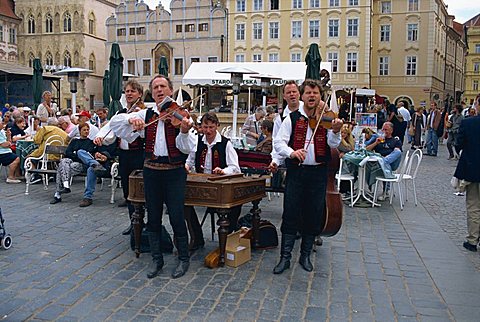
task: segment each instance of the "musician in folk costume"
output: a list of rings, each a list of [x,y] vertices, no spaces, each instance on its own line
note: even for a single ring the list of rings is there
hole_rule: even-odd
[[[164,202],[168,208],[169,219],[174,233],[175,242],[178,252],[179,263],[172,273],[172,278],[182,277],[188,270],[190,261],[187,230],[184,218],[184,207],[186,180],[185,162],[189,154],[194,150],[197,139],[193,132],[189,131],[193,124],[187,117],[183,118],[179,128],[175,128],[170,121],[173,114],[164,110],[171,102],[167,99],[173,94],[173,84],[167,76],[157,75],[151,80],[149,87],[156,104],[155,107],[128,114],[119,114],[113,117],[110,125],[115,134],[131,143],[137,138],[137,132],[141,137],[145,137],[145,160],[143,170],[145,198],[148,215],[147,231],[153,260],[153,267],[147,274],[148,279],[158,275],[164,264],[163,256],[160,249],[163,208]]]
[[[274,274],[280,274],[290,267],[291,252],[294,246],[297,231],[302,234],[301,251],[299,262],[306,271],[313,271],[313,266],[310,260],[310,256],[315,237],[320,234],[326,219],[325,212],[325,203],[327,180],[327,165],[331,157],[329,148],[336,148],[341,141],[340,131],[343,123],[340,119],[333,119],[332,124],[332,129],[328,130],[319,124],[317,128],[317,120],[329,106],[321,100],[321,85],[316,81],[306,79],[302,85],[302,99],[304,103],[298,110],[289,114],[282,124],[278,134],[274,139],[274,145],[280,155],[285,158],[287,170],[286,183],[281,229],[282,236],[281,245],[281,257],[280,261],[273,270]]]
[[[203,135],[199,135],[195,149],[190,153],[186,163],[186,167],[187,171],[193,170],[197,173],[218,174],[228,175],[233,174],[240,173],[238,156],[231,142],[219,133],[217,129],[220,124],[218,118],[214,112],[208,112],[202,116],[200,125]],[[195,250],[204,246],[203,232],[193,207],[187,207],[185,215],[191,236],[190,250]],[[232,213],[236,213],[237,219],[242,206],[240,206],[237,211],[232,211]],[[232,220],[230,224],[236,226],[236,222]]]
[[[129,235],[132,229],[132,218],[135,210],[133,205],[127,200],[129,192],[129,175],[135,170],[143,169],[144,157],[144,139],[137,133],[132,136],[133,141],[130,143],[124,139],[116,137],[108,123],[102,127],[94,140],[95,145],[108,145],[117,142],[119,161],[119,171],[125,204],[128,208],[130,223],[129,227],[122,232],[122,235]],[[117,114],[137,112],[145,108],[145,106],[141,99],[143,94],[143,87],[135,80],[129,80],[125,85],[124,89],[127,106],[119,110]],[[121,203],[119,206],[123,206]]]

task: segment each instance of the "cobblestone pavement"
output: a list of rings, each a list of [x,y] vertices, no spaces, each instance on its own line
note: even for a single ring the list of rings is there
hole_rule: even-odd
[[[345,208],[343,227],[336,236],[324,239],[324,245],[313,254],[314,272],[308,273],[297,264],[299,244],[295,248],[292,268],[281,275],[273,275],[272,270],[279,257],[279,250],[253,251],[251,261],[237,268],[206,269],[203,265],[204,256],[218,245],[209,238],[210,227],[203,227],[207,246],[193,255],[190,269],[185,277],[174,280],[169,277],[175,263],[174,255],[166,255],[166,265],[160,277],[150,280],[146,279],[146,267],[150,261],[150,254],[142,254],[138,260],[129,248],[129,240],[120,234],[127,224],[126,210],[108,203],[109,190],[97,191],[93,205],[87,208],[78,208],[84,183],[75,179],[72,193],[65,196],[61,204],[49,205],[53,187],[47,192],[39,185],[32,186],[30,196],[24,196],[24,185],[10,185],[0,182],[0,194],[6,229],[13,237],[13,247],[8,250],[0,250],[0,320],[11,321],[177,321],[254,321],[473,321],[480,316],[477,293],[480,288],[479,254],[466,252],[461,245],[466,230],[464,198],[455,196],[448,184],[454,169],[454,161],[446,161],[445,146],[440,146],[439,158],[424,157],[417,183],[420,203],[416,208],[411,197],[404,210],[400,211],[397,198],[391,207],[387,202],[378,208]],[[272,201],[262,200],[262,216],[279,227],[282,198],[273,197]]]

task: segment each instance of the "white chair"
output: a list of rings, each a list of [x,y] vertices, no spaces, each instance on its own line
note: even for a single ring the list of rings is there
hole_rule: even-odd
[[[340,189],[340,185],[341,181],[349,181],[350,185],[350,202],[349,206],[353,208],[354,193],[353,195],[354,188],[353,190],[354,183],[354,179],[355,179],[353,175],[349,173],[342,173],[343,165],[343,160],[344,159],[340,158],[340,164],[338,173],[334,176],[337,181],[337,191],[341,190]]]
[[[408,163],[406,171],[403,177],[405,189],[405,201],[409,200],[408,199],[408,183],[411,182],[414,197],[415,207],[418,204],[416,190],[415,181],[419,167],[423,157],[423,153],[421,149],[416,149],[412,154]]]
[[[401,165],[398,173],[394,173],[395,178],[391,178],[377,177],[374,190],[374,202],[378,201],[377,200],[377,196],[378,184],[380,182],[386,183],[384,184],[390,183],[391,187],[389,193],[390,204],[392,204],[392,200],[394,195],[395,184],[398,188],[398,191],[400,203],[401,210],[403,210],[403,199],[402,186],[401,184],[406,170],[409,162],[409,152],[408,150]]]

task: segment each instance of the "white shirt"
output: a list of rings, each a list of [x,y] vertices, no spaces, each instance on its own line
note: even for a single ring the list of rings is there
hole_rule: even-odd
[[[136,112],[133,112],[129,114],[125,113],[118,114],[113,117],[112,118],[109,123],[111,128],[115,135],[125,140],[129,143],[132,143],[138,136],[145,137],[145,129],[133,133],[133,128],[129,121],[130,119],[137,118],[145,120],[147,109]],[[153,154],[158,157],[161,156],[168,156],[168,152],[164,128],[165,124],[163,120],[158,120],[155,142]],[[197,137],[190,131],[187,133],[179,133],[176,138],[176,146],[183,154],[190,154],[191,151],[195,149]],[[159,114],[156,106],[153,107],[153,111]]]
[[[224,173],[228,175],[237,173],[241,173],[239,165],[238,156],[231,142],[229,140],[226,145],[226,159],[227,167],[223,169]],[[212,143],[208,143],[204,134],[201,138],[203,142],[207,147],[207,152],[205,158],[205,164],[200,166],[203,166],[203,172],[208,174],[212,174],[212,148],[215,144],[220,143],[222,139],[221,135],[217,131],[215,139]],[[197,146],[198,141],[196,141],[195,148],[189,155],[187,159],[186,164],[190,166],[192,170],[195,166],[195,161]]]
[[[56,103],[52,102],[50,104],[50,108],[51,108],[53,112],[51,113],[54,115],[49,115],[49,113],[46,106],[45,107],[44,102],[43,102],[38,106],[37,110],[36,115],[41,118],[55,117],[57,112],[58,112],[58,107]]]
[[[94,140],[97,135],[99,131],[99,129],[95,126],[88,122],[86,123],[88,124],[90,129],[88,137],[90,140]],[[75,138],[79,138],[80,136],[80,134],[78,128],[78,124],[68,135],[68,136],[70,139]]]
[[[275,143],[273,139],[272,144],[272,153],[271,151],[272,160],[275,164],[279,165],[283,163],[285,159],[281,156],[279,154],[277,150],[276,152]],[[279,113],[276,118],[274,120],[274,125],[272,134],[272,138],[274,139],[278,133],[283,122],[281,117]],[[288,115],[292,112],[289,107],[288,104],[283,110],[281,114],[284,118],[284,120],[288,118]],[[303,101],[299,101],[299,108],[304,106],[304,102]]]
[[[274,139],[274,143],[276,146],[277,153],[284,158],[290,158],[291,153],[295,151],[288,145],[292,131],[292,126],[291,117],[287,117],[283,122],[281,126],[280,131]],[[307,149],[307,154],[305,159],[301,164],[310,165],[315,165],[319,164],[315,161],[315,153],[313,141],[309,146],[308,143],[313,134],[313,130],[308,126],[304,148]],[[340,131],[335,134],[332,130],[328,130],[327,139],[327,144],[332,148],[336,148],[340,144],[341,140],[341,136]],[[308,118],[303,106],[299,108],[299,112],[304,116]]]
[[[117,139],[117,137],[114,132],[111,128],[110,125],[110,121],[104,125],[98,132],[96,136],[96,138],[100,138],[99,137],[103,139],[103,145],[109,145],[114,143]],[[129,150],[129,142],[124,139],[120,138],[119,148],[122,150]],[[133,136],[139,137],[141,136],[137,133],[133,133]]]
[[[398,111],[403,117],[404,121],[410,122],[411,118],[411,116],[408,110],[404,107],[400,107],[398,110]]]

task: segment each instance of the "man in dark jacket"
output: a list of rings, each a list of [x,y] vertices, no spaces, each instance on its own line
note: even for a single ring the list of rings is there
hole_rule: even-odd
[[[476,101],[477,116],[467,118],[462,121],[459,130],[457,141],[459,147],[462,151],[454,176],[460,180],[465,180],[468,184],[466,187],[466,198],[467,224],[468,234],[463,245],[468,251],[477,251],[477,246],[480,236],[480,169],[478,165],[480,161],[480,130],[480,116],[478,116],[480,111],[480,101]]]

